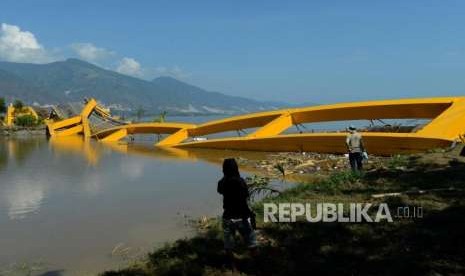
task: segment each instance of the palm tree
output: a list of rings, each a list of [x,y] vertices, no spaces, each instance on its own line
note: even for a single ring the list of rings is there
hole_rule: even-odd
[[[164,123],[166,120],[167,111],[162,111],[158,116],[158,117],[153,120],[153,122]]]
[[[153,121],[153,122],[160,123],[164,123],[166,120],[167,111],[162,111]],[[157,134],[157,138],[159,142],[160,141],[162,137],[161,134]]]
[[[140,120],[144,115],[145,113],[145,109],[141,106],[139,106],[136,111],[136,117],[139,122]]]
[[[6,105],[5,100],[2,96],[0,99],[0,113],[5,113],[6,111]]]
[[[24,106],[23,102],[20,100],[15,100],[13,104],[14,108],[18,110],[22,110],[22,109]]]

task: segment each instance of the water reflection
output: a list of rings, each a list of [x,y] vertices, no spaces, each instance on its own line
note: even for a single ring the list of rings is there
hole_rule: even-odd
[[[14,162],[18,165],[22,165],[28,157],[31,154],[44,143],[46,143],[46,139],[6,139],[0,138],[0,170],[6,167],[10,161]]]
[[[0,274],[13,263],[44,261],[48,270],[63,269],[65,275],[72,270],[90,274],[120,265],[121,260],[110,255],[114,247],[122,242],[126,247],[152,249],[154,245],[189,235],[191,231],[185,224],[188,217],[213,216],[221,214],[221,201],[216,192],[216,182],[221,176],[220,164],[223,157],[232,153],[207,153],[157,149],[151,144],[142,145],[130,144],[107,144],[82,140],[79,136],[65,139],[0,140],[0,245]]]
[[[24,164],[28,157],[44,143],[47,142],[43,139],[20,139],[16,140],[7,140],[7,146],[9,154],[8,153],[9,158],[15,160],[16,164],[20,166]]]
[[[65,154],[69,154],[82,155],[87,161],[89,165],[97,165],[102,154],[101,147],[96,146],[94,141],[85,141],[82,137],[78,136],[70,136],[68,137],[55,137],[50,139],[49,142],[52,149],[56,155]]]
[[[46,187],[46,183],[38,181],[35,177],[24,174],[17,174],[10,179],[15,185],[9,185],[5,187],[1,187],[2,191],[0,194],[1,201],[6,208],[8,217],[11,219],[24,219],[28,214],[37,212],[40,208],[41,204],[43,200]],[[42,139],[38,140],[21,139],[17,140],[0,140],[0,170],[13,166],[19,167],[24,166],[30,156],[46,141]],[[6,183],[8,179],[2,177],[2,183]]]
[[[260,152],[250,152],[227,150],[188,149],[168,148],[158,148],[149,143],[109,142],[111,143],[98,143],[94,141],[86,141],[78,136],[70,137],[54,138],[50,139],[50,145],[56,154],[70,154],[79,155],[86,159],[89,165],[96,166],[100,160],[102,155],[111,151],[118,152],[127,155],[133,155],[163,160],[172,160],[194,162],[201,161],[208,162],[220,166],[224,158],[231,157],[240,157],[245,156],[249,159],[254,159],[259,160],[266,157],[266,153]],[[141,169],[140,164],[127,164],[121,168],[129,174],[139,174]]]
[[[7,165],[8,159],[8,153],[6,143],[4,141],[0,140],[0,171]]]
[[[17,183],[15,186],[7,188],[3,193],[4,198],[5,197],[8,204],[8,217],[11,219],[23,219],[29,214],[39,211],[40,206],[44,197],[44,193],[47,186],[42,183],[38,183],[36,180],[30,181],[23,179],[18,179],[14,181]]]
[[[221,214],[221,198],[216,192],[216,182],[221,176],[221,162],[226,157],[241,157],[258,160],[265,157],[265,153],[207,150],[158,149],[151,144],[101,143],[94,141],[85,141],[78,136],[58,139],[0,140],[0,245],[0,275],[3,268],[15,263],[24,261],[31,263],[40,259],[47,263],[46,269],[64,269],[64,275],[71,271],[90,274],[119,265],[121,260],[113,258],[110,254],[116,245],[123,243],[126,247],[152,249],[154,245],[189,235],[191,230],[184,226],[186,217],[215,216]],[[243,172],[256,173],[253,167],[242,167]]]
[[[232,157],[259,160],[266,158],[267,153],[259,152],[249,152],[225,150],[210,150],[194,149],[190,150],[173,148],[157,148],[150,144],[127,143],[123,142],[113,143],[100,143],[93,141],[87,141],[78,136],[54,138],[48,140],[49,151],[43,150],[31,162],[35,164],[39,163],[45,170],[32,172],[28,176],[28,170],[22,170],[18,173],[13,175],[9,181],[15,185],[9,187],[1,194],[7,199],[10,218],[17,219],[25,218],[26,214],[38,211],[48,185],[52,180],[48,179],[51,174],[56,173],[79,184],[82,190],[91,195],[95,195],[101,192],[105,184],[102,178],[102,172],[97,169],[104,156],[116,152],[128,156],[136,156],[155,159],[162,162],[167,161],[196,162],[203,161],[220,167],[224,158]],[[27,165],[27,161],[37,149],[48,142],[44,138],[43,139],[3,140],[0,144],[0,169],[7,167],[9,162],[13,160],[18,170]],[[121,162],[117,165],[121,174],[127,177],[129,181],[135,181],[144,175],[146,164],[144,160],[135,158],[129,162]],[[67,166],[55,172],[47,171],[58,162],[68,162]],[[241,170],[251,173],[260,173],[254,166],[243,166]],[[82,161],[95,170],[87,170],[87,173],[82,174]],[[291,176],[291,181],[301,181],[305,179],[297,176]],[[76,157],[81,158],[81,161],[76,161]],[[77,177],[81,181],[76,181]]]
[[[50,145],[58,154],[69,153],[82,156],[92,166],[96,166],[101,158],[101,156],[110,152],[117,152],[126,155],[131,155],[144,157],[164,161],[198,162],[200,161],[220,166],[225,158],[244,158],[252,161],[245,165],[241,165],[241,171],[253,174],[259,174],[264,172],[253,166],[253,161],[266,159],[269,152],[261,152],[211,149],[185,149],[166,147],[155,147],[150,139],[146,143],[116,142],[99,143],[94,141],[86,141],[76,135],[75,137],[57,138],[50,140]],[[124,174],[134,177],[140,176],[143,172],[143,163],[135,161],[133,163],[121,163],[121,169]],[[286,181],[297,183],[306,182],[313,178],[308,175],[292,174],[286,176]]]

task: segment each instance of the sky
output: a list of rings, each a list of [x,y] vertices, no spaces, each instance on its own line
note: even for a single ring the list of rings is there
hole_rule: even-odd
[[[172,76],[208,90],[257,99],[295,103],[327,103],[363,100],[418,97],[465,95],[465,1],[430,1],[426,0],[394,1],[257,1],[250,0],[217,1],[136,1],[102,0],[98,1],[78,0],[2,0],[0,10],[0,60],[19,62],[45,63],[75,57],[121,73],[145,79],[163,75]]]

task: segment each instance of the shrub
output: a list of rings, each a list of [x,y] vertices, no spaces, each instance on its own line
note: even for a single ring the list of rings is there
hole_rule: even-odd
[[[408,165],[409,161],[406,155],[395,155],[390,159],[388,163],[388,167],[391,169],[395,169],[400,167],[404,167]]]
[[[322,192],[326,192],[332,194],[336,193],[339,190],[343,188],[348,188],[359,181],[360,181],[363,176],[359,173],[350,171],[345,171],[343,172],[339,172],[331,174],[328,178],[320,181],[311,187],[315,188],[314,189]]]
[[[267,196],[271,196],[276,194],[280,194],[280,191],[277,190],[270,186],[270,179],[266,177],[256,176],[258,175],[254,175],[250,177],[246,177],[246,180],[248,187],[251,200],[254,200],[258,198],[262,198]]]
[[[31,115],[24,115],[17,117],[15,120],[15,124],[19,126],[28,127],[34,126],[38,123],[35,117]]]

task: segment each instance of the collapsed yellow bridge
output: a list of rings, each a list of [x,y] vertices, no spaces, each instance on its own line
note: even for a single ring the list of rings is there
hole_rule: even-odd
[[[430,120],[427,124],[410,132],[362,132],[365,144],[370,153],[384,155],[419,152],[435,148],[449,147],[452,142],[461,140],[465,132],[465,97],[443,97],[435,98],[388,100],[335,104],[278,110],[242,115],[200,124],[176,123],[132,123],[126,124],[112,119],[108,111],[98,105],[94,99],[88,100],[81,113],[77,116],[60,121],[48,124],[48,134],[53,137],[81,135],[85,138],[94,138],[103,142],[115,142],[134,134],[170,134],[155,145],[159,147],[223,149],[265,151],[302,151],[307,152],[346,153],[345,139],[347,132],[329,132],[284,134],[291,126],[309,123],[356,120],[399,119],[425,119]],[[209,139],[201,139],[197,137],[231,131],[239,131],[245,129],[254,129],[251,133],[241,137],[225,137]],[[97,127],[90,122],[92,114],[114,124]]]

